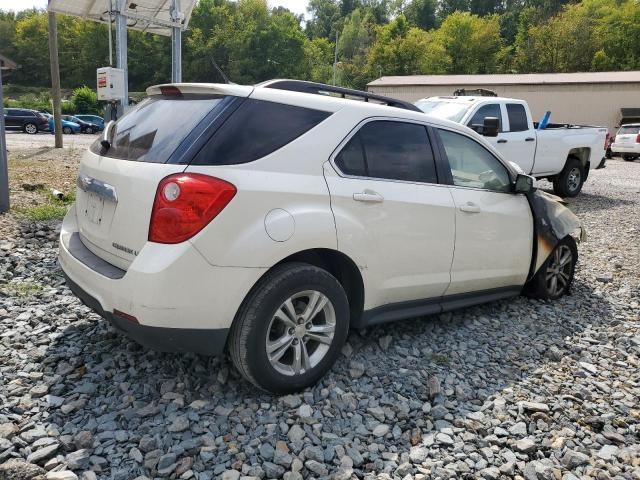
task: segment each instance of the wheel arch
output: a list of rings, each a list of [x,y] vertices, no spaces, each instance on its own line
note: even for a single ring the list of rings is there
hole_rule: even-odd
[[[362,314],[364,306],[364,282],[360,270],[352,259],[345,254],[336,250],[325,248],[315,248],[297,252],[281,260],[277,263],[272,268],[285,263],[296,262],[307,263],[326,270],[336,278],[342,286],[346,293],[349,304],[351,323],[360,318]]]

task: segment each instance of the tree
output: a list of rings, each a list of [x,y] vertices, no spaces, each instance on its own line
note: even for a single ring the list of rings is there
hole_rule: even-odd
[[[436,33],[437,40],[451,59],[451,73],[464,74],[491,73],[495,71],[498,63],[498,56],[503,47],[503,43],[499,33],[499,19],[496,15],[484,17],[462,12],[455,12],[448,16]]]
[[[310,0],[307,10],[311,18],[307,21],[306,28],[306,32],[310,38],[328,38],[335,39],[336,35],[337,24],[340,19],[340,9],[335,0]]]
[[[404,13],[407,19],[412,26],[415,26],[425,30],[429,30],[436,27],[436,18],[437,0],[413,0],[404,8]]]

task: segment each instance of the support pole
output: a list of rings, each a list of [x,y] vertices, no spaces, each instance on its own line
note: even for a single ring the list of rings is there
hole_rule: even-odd
[[[178,22],[177,26],[172,27],[172,83],[178,83],[182,82],[182,32],[181,23],[180,0],[172,0],[171,15],[172,22]]]
[[[55,148],[63,148],[63,144],[61,110],[61,93],[59,67],[58,54],[57,27],[56,14],[50,11],[48,14],[48,31],[49,43],[50,65],[52,88],[53,113],[54,119],[55,143]]]
[[[116,54],[116,66],[124,71],[124,90],[123,97],[119,103],[118,113],[117,117],[120,118],[125,112],[128,105],[128,77],[127,54],[127,35],[126,16],[124,15],[127,0],[116,0],[115,24]]]
[[[8,177],[7,152],[6,145],[5,126],[4,115],[0,115],[0,214],[8,212],[10,207]],[[4,111],[2,75],[2,67],[0,67],[0,111]]]
[[[336,86],[337,66],[338,50],[338,46],[339,34],[336,30],[336,40],[334,56],[333,73],[333,86]]]

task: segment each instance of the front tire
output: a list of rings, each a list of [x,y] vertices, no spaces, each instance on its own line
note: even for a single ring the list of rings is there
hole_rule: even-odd
[[[344,290],[336,278],[323,269],[305,263],[290,263],[278,266],[264,276],[252,290],[240,308],[230,332],[228,346],[233,363],[244,377],[259,388],[275,394],[284,394],[298,391],[316,383],[333,365],[347,337],[349,325],[349,304]]]
[[[583,186],[585,178],[585,173],[584,168],[580,160],[575,157],[569,157],[562,172],[555,177],[553,183],[554,191],[558,196],[565,197],[574,197],[579,194]]]
[[[72,134],[73,132],[73,130],[69,127],[64,127],[62,130],[64,134]]]
[[[525,288],[525,294],[530,297],[544,299],[556,299],[568,293],[573,282],[578,255],[576,243],[571,237],[567,237],[560,242],[558,244]]]
[[[638,156],[628,155],[624,155],[623,157],[624,161],[630,162],[634,161],[637,157]]]
[[[26,123],[24,126],[24,131],[28,134],[32,134],[30,135],[37,134],[38,132],[38,126],[32,123]]]

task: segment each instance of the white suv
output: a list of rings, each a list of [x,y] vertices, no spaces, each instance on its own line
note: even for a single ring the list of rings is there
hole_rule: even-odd
[[[632,124],[622,125],[619,129],[611,146],[611,153],[622,156],[625,161],[632,161],[639,157],[640,157],[640,124]]]
[[[417,112],[412,105],[364,93],[296,81],[275,81],[258,86],[183,84],[151,87],[147,98],[116,123],[110,125],[83,158],[79,169],[77,201],[62,223],[59,259],[71,289],[88,305],[143,345],[164,351],[189,351],[216,355],[227,349],[239,371],[258,387],[277,393],[296,391],[316,382],[334,363],[351,327],[364,327],[388,321],[431,314],[513,296],[525,291],[537,297],[558,298],[570,289],[577,258],[576,241],[583,237],[579,220],[555,198],[535,190],[532,178],[517,172],[482,137],[466,127]]]

